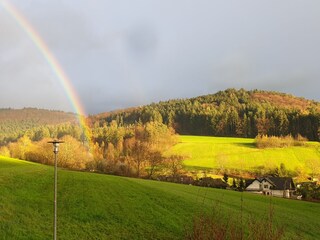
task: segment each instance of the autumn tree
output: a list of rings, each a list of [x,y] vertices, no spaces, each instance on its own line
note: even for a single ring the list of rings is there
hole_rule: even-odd
[[[27,160],[28,151],[29,152],[30,152],[32,147],[33,147],[32,143],[29,137],[26,136],[20,137],[16,143],[11,143],[10,142],[9,147],[12,157],[22,159]]]
[[[75,169],[85,169],[88,162],[92,160],[92,156],[89,153],[87,148],[80,142],[71,136],[67,135],[60,139],[65,142],[59,145],[58,166],[61,167]],[[33,147],[28,151],[27,156],[28,160],[37,162],[45,164],[53,165],[54,158],[52,145],[47,142],[53,139],[46,138],[37,142],[33,142]]]
[[[132,152],[131,153],[132,160],[136,168],[137,173],[137,177],[140,177],[140,175],[142,167],[144,167],[148,156],[148,148],[147,143],[143,142],[139,140],[136,140],[133,145]]]
[[[173,177],[177,177],[179,174],[183,166],[182,164],[183,160],[183,157],[179,155],[170,155],[166,160],[166,165]]]
[[[40,163],[49,165],[53,165],[54,163],[53,151],[52,144],[48,144],[48,140],[49,141],[53,140],[49,138],[45,138],[40,141],[34,143],[34,146],[31,152],[28,153],[28,157],[30,161],[32,161]]]
[[[164,163],[165,158],[162,156],[161,152],[157,151],[154,151],[149,154],[147,162],[148,166],[146,169],[146,170],[148,174],[148,178],[152,178],[156,172],[161,170],[161,168]]]
[[[44,126],[42,126],[35,130],[33,136],[32,140],[35,141],[39,141],[45,138],[49,138],[50,136],[50,132],[48,128]]]
[[[0,147],[0,156],[9,157],[10,157],[10,151],[8,147],[4,146]]]

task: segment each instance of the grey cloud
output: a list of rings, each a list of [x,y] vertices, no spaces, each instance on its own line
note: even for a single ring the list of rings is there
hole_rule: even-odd
[[[11,18],[2,11],[1,13],[0,11],[0,44],[1,52],[6,51],[9,45],[15,44],[19,44],[21,43],[21,39],[19,38],[19,34],[17,31],[18,28]]]
[[[0,12],[0,29],[1,33],[0,44],[0,87],[1,91],[0,98],[0,107],[13,107],[17,108],[28,107],[34,107],[54,109],[60,109],[68,111],[73,110],[63,90],[57,83],[57,80],[49,66],[34,44],[27,35],[10,16],[4,14],[4,12]]]
[[[151,27],[146,25],[139,25],[131,28],[128,33],[126,39],[129,52],[132,53],[134,58],[145,57],[151,54],[153,54],[156,49],[157,45],[157,35],[154,28]]]
[[[67,53],[73,53],[76,51],[85,51],[88,49],[93,49],[99,44],[95,40],[94,33],[90,30],[90,26],[88,26],[88,22],[80,15],[70,9],[63,8],[58,12],[50,12],[44,16],[38,16],[35,20],[35,25],[49,46],[57,51]]]
[[[266,1],[262,2],[250,1],[197,1],[115,1],[90,1],[80,0],[76,2],[59,0],[54,1],[32,0],[17,1],[13,0],[20,9],[44,38],[72,81],[82,101],[89,113],[93,113],[169,99],[189,97],[215,92],[230,87],[253,89],[258,88],[285,92],[318,100],[320,48],[320,28],[319,1]],[[7,79],[21,83],[18,92],[29,87],[23,81],[28,80],[50,96],[55,95],[48,91],[49,87],[57,95],[64,94],[55,77],[25,34],[12,25],[10,17],[0,22],[0,33],[5,38],[0,38],[0,76],[2,85],[8,92],[15,90]],[[38,96],[39,104],[51,104],[41,93],[34,90],[35,94],[31,94],[23,101],[37,104],[34,96]],[[4,16],[0,10],[0,19]],[[14,70],[20,69],[19,74]],[[12,103],[19,101],[12,99]]]

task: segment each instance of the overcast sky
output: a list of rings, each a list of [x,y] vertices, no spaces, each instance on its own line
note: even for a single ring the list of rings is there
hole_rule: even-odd
[[[216,92],[228,88],[238,88],[272,90],[288,93],[319,101],[320,73],[320,0],[282,0],[249,1],[237,0],[74,0],[12,0],[11,2],[28,20],[42,37],[58,60],[69,77],[87,113],[91,114],[175,98],[193,97]],[[32,107],[74,111],[66,95],[56,76],[44,58],[28,36],[0,4],[0,108],[9,107],[17,108]]]

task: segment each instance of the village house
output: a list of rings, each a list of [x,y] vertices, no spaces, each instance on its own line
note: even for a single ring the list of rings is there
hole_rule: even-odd
[[[246,186],[245,190],[249,192],[252,192],[266,195],[270,195],[278,197],[290,198],[295,190],[295,186],[291,177],[277,177],[267,176],[269,177],[264,177],[256,178],[252,180],[247,180],[246,182]]]

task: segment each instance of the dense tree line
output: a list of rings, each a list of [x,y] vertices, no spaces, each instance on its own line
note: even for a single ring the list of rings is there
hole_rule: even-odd
[[[71,136],[80,141],[82,141],[84,137],[82,128],[78,124],[72,123],[63,123],[55,125],[38,125],[31,120],[20,123],[22,122],[12,121],[0,124],[0,133],[1,131],[0,140],[0,146],[8,145],[9,143],[18,141],[18,139],[26,135],[30,140],[35,141],[39,141],[45,138],[61,138],[67,135]]]
[[[300,135],[310,140],[314,140],[319,141],[320,129],[320,104],[316,102],[294,97],[290,95],[273,92],[266,92],[256,90],[252,91],[229,89],[212,95],[201,96],[196,98],[172,100],[164,102],[155,103],[127,111],[117,112],[110,114],[105,117],[91,117],[95,122],[108,123],[115,121],[120,125],[126,125],[138,122],[146,123],[150,121],[155,121],[162,122],[168,126],[174,128],[177,133],[182,134],[223,136],[254,137],[258,135],[281,136],[285,136],[289,135],[296,136]]]
[[[81,170],[94,171],[118,175],[141,177],[154,178],[158,173],[172,175],[178,174],[182,167],[182,158],[175,156],[165,156],[164,154],[167,149],[176,143],[177,139],[172,129],[159,122],[138,123],[126,126],[120,126],[113,120],[110,124],[105,124],[101,126],[95,123],[91,130],[91,137],[90,141],[83,141],[81,128],[71,124],[61,124],[57,126],[50,126],[30,129],[22,136],[17,139],[17,141],[11,142],[5,146],[0,147],[0,155],[7,156],[52,165],[53,161],[52,147],[47,141],[52,140],[49,134],[53,134],[58,138],[65,142],[60,146],[58,166],[67,168]]]

